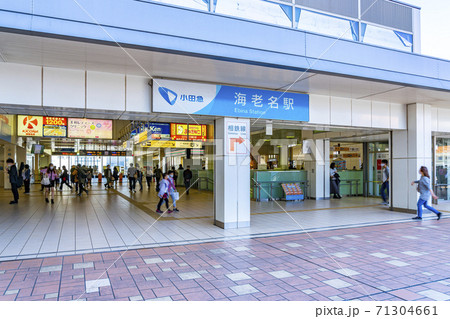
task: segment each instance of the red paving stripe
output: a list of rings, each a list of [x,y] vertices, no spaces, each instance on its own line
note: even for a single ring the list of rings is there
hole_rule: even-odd
[[[90,300],[144,300],[157,298],[177,300],[369,300],[427,300],[421,291],[430,290],[450,296],[450,279],[448,275],[450,256],[446,243],[449,238],[450,219],[438,221],[430,220],[353,228],[260,238],[135,250],[128,251],[108,270],[102,274],[121,253],[99,253],[71,256],[0,262],[0,300],[42,300],[47,296],[51,300],[68,300],[80,298]],[[103,274],[102,278],[109,279],[110,285],[99,288],[98,292],[84,294],[85,280],[94,280]],[[340,266],[359,273],[350,278],[339,273]],[[63,265],[62,270],[40,273],[40,268]],[[73,264],[93,262],[94,267],[74,269]],[[289,273],[287,277],[279,278],[273,275],[280,271]],[[334,256],[332,260],[327,253],[343,253],[342,258]],[[145,259],[159,258],[159,262],[146,264]],[[395,260],[408,264],[404,267],[395,265]],[[233,249],[242,246],[249,248],[243,251]],[[343,282],[352,285],[348,287],[339,287]],[[246,293],[246,284],[251,286],[250,293]],[[232,280],[225,275],[236,274]],[[417,225],[427,229],[416,229]],[[389,256],[381,259],[375,256]],[[240,279],[239,273],[246,274]]]

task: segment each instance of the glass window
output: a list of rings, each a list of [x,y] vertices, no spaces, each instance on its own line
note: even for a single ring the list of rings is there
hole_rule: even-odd
[[[450,178],[449,174],[450,164],[450,138],[436,138],[435,155],[435,187],[436,195],[439,199],[444,200],[450,200],[450,193],[448,189],[450,185]]]
[[[306,10],[301,10],[301,12],[298,24],[298,29],[322,34],[332,36],[338,38],[357,41],[358,39],[358,23],[354,21],[338,18],[327,15],[314,12]]]
[[[361,25],[361,34],[362,42],[370,44],[382,46],[404,51],[411,52],[412,50],[413,35],[403,32],[395,31],[380,27],[363,23]]]
[[[209,0],[153,0],[154,2],[158,2],[170,4],[180,6],[191,8],[195,9],[208,11],[209,9]]]
[[[214,12],[252,20],[274,24],[288,27],[292,27],[292,7],[287,5],[280,4],[259,0],[218,0]]]

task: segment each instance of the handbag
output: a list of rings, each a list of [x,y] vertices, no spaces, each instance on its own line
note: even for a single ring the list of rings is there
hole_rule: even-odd
[[[174,200],[176,201],[179,200],[179,192],[176,191],[172,193],[173,199]]]
[[[44,176],[41,182],[42,185],[46,186],[50,185],[50,180],[48,176]]]

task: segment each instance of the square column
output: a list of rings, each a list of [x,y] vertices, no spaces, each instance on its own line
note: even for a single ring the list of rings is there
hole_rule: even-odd
[[[309,155],[309,159],[306,160],[305,168],[308,172],[307,176],[310,183],[309,193],[308,195],[317,200],[324,199],[328,199],[330,196],[330,188],[329,167],[330,163],[329,156],[330,147],[328,139],[310,139],[306,141],[309,144],[311,153]]]
[[[426,166],[429,171],[432,182],[433,180],[432,143],[431,118],[431,106],[424,104],[412,104],[407,106],[408,126],[407,131],[392,131],[392,147],[391,179],[392,209],[401,211],[412,212],[416,212],[416,205],[419,195],[415,187],[410,185],[411,181],[420,179],[419,170],[420,166]]]
[[[222,118],[215,121],[215,147],[214,176],[214,185],[215,225],[225,229],[246,227],[250,227],[250,123],[249,119],[228,118]]]

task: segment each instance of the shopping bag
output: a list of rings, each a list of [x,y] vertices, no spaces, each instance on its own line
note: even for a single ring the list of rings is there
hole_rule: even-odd
[[[173,192],[173,200],[177,201],[178,199],[179,201],[179,192]]]

